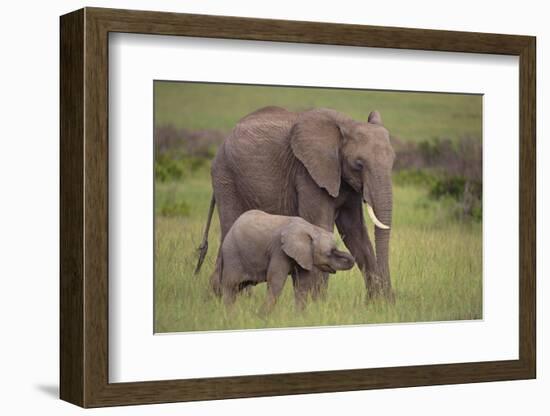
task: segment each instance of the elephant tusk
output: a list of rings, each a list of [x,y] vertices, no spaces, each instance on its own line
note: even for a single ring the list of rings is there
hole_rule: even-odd
[[[374,212],[373,208],[367,202],[367,211],[371,219],[375,225],[376,226],[379,228],[384,229],[390,229],[390,227],[386,225],[379,221]]]

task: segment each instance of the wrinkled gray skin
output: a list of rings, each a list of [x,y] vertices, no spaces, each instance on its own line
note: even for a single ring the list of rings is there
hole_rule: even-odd
[[[251,209],[259,209],[272,214],[300,217],[332,233],[335,223],[345,244],[355,259],[364,276],[369,297],[381,295],[392,297],[388,257],[390,230],[375,229],[376,254],[374,251],[365,226],[362,201],[368,202],[374,209],[375,215],[383,223],[391,227],[392,213],[392,191],[391,172],[395,154],[390,144],[388,131],[383,127],[380,115],[377,111],[371,113],[367,122],[356,121],[341,113],[328,109],[317,109],[296,113],[277,107],[265,107],[241,119],[220,147],[212,165],[214,196],[220,219],[222,241],[237,218],[244,212]],[[315,298],[326,286],[328,275],[315,271],[300,270],[293,278],[298,303],[303,303],[309,293]],[[213,285],[220,279],[219,252],[217,266],[210,280]]]
[[[216,293],[223,296],[225,303],[229,305],[233,303],[238,292],[248,286],[267,281],[268,288],[266,306],[268,310],[273,306],[282,291],[288,275],[296,269],[311,271],[315,269],[323,272],[334,273],[338,270],[347,270],[353,267],[355,259],[349,254],[337,249],[332,233],[311,224],[299,217],[273,215],[257,210],[250,210],[241,215],[229,230],[223,242],[221,250],[221,277],[214,287]]]

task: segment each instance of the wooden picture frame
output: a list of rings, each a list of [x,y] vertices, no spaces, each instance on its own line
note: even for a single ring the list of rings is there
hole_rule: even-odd
[[[535,274],[536,231],[535,68],[535,37],[522,36],[336,24],[92,8],[86,8],[62,16],[60,20],[61,111],[60,222],[60,398],[83,407],[92,407],[343,391],[536,378]],[[305,43],[509,55],[519,56],[520,84],[520,188],[519,347],[519,360],[514,360],[297,373],[122,383],[109,383],[108,374],[108,89],[108,36],[110,32]]]

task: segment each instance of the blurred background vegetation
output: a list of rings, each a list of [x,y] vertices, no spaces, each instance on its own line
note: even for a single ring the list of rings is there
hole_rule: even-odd
[[[217,329],[256,328],[282,326],[459,319],[476,319],[481,317],[482,125],[482,97],[478,95],[235,85],[156,81],[154,86],[155,148],[155,202],[156,224],[155,277],[155,323],[157,332]],[[261,303],[262,294],[241,302],[241,310],[229,317],[224,308],[208,295],[208,277],[213,267],[219,237],[216,223],[210,235],[210,249],[205,266],[196,280],[192,272],[211,194],[209,167],[219,145],[238,120],[249,113],[267,105],[277,105],[295,111],[321,107],[333,108],[359,120],[365,120],[372,109],[380,111],[397,156],[394,168],[394,221],[390,265],[395,288],[403,294],[395,305],[373,305],[358,312],[356,307],[345,311],[340,303],[331,304],[339,295],[343,300],[351,293],[365,294],[359,272],[354,268],[350,279],[334,284],[325,306],[312,305],[309,311],[298,315],[281,306],[266,322],[254,314],[255,305]],[[446,241],[447,258],[434,257],[434,248],[450,237],[454,242]],[[426,278],[427,286],[420,291],[419,282]],[[463,294],[461,303],[449,298]],[[437,263],[425,264],[424,259],[437,259]],[[325,308],[340,311],[330,314]],[[421,298],[422,306],[416,304]]]

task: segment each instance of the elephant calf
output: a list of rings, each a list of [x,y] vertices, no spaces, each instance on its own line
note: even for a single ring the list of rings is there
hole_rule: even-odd
[[[310,271],[314,268],[333,274],[338,270],[347,270],[353,267],[355,261],[351,255],[336,248],[333,234],[298,217],[273,215],[257,210],[251,210],[244,213],[237,219],[228,232],[223,242],[221,250],[221,273],[219,281],[214,283],[214,291],[223,297],[226,304],[232,304],[238,292],[248,286],[267,281],[268,291],[266,305],[268,309],[274,305],[284,286],[287,277],[297,267]],[[294,275],[294,287],[299,284]]]

